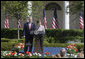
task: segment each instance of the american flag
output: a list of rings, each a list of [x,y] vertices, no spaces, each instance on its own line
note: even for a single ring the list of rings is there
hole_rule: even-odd
[[[5,23],[4,24],[5,28],[9,28],[9,24],[8,17],[5,18]]]
[[[81,28],[83,31],[84,27],[84,20],[82,14],[82,12],[80,12],[80,18],[79,16],[80,23],[79,21],[80,26],[80,30]]]
[[[21,28],[20,18],[18,21],[18,28]]]
[[[58,25],[57,16],[57,12],[55,7],[54,14],[52,22],[52,28],[54,29],[59,28]]]
[[[43,18],[44,24],[44,28],[47,29],[47,23],[46,19],[45,8],[43,11]]]

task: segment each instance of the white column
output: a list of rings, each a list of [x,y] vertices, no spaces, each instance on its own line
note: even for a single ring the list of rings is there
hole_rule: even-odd
[[[64,1],[63,5],[64,3],[63,7],[64,5],[63,9],[63,13],[64,25],[64,29],[69,29],[69,8],[66,7],[69,5],[69,1]]]
[[[32,1],[28,1],[28,17],[33,15],[31,15],[32,11]],[[27,20],[28,22],[28,19]]]

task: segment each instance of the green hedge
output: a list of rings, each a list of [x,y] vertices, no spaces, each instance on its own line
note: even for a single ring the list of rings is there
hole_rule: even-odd
[[[69,40],[77,40],[75,39],[80,40],[83,42],[84,42],[84,31],[79,29],[63,30],[65,29],[46,29],[46,33],[44,37],[44,40],[48,41],[50,43],[64,43],[68,41]],[[1,29],[1,38],[10,38],[14,39],[15,38],[16,40],[17,36],[17,29]],[[23,37],[23,33],[21,28],[20,30],[20,37],[22,40]]]
[[[1,38],[1,42],[14,42],[23,43],[25,39],[11,39],[5,38]]]
[[[13,38],[18,38],[18,36],[16,35],[18,35],[16,27],[15,29],[1,29],[1,38],[10,38],[15,39]],[[22,29],[20,29],[20,38],[23,36]]]
[[[12,49],[15,44],[17,44],[17,42],[1,42],[1,51],[12,51]],[[66,47],[70,44],[64,43],[49,43],[44,41],[44,47]],[[81,44],[81,43],[76,46],[79,47],[84,48],[84,44]]]

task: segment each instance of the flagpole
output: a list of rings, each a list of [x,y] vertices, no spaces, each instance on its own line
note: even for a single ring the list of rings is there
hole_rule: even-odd
[[[17,26],[18,30],[18,39],[20,39],[19,28]],[[19,12],[18,14],[18,20],[19,18]],[[18,22],[18,21],[17,20],[17,22]],[[19,23],[18,24],[19,26]]]

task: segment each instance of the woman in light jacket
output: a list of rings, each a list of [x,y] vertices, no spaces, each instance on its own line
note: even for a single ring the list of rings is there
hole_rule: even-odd
[[[41,21],[37,21],[37,24],[35,34],[35,43],[34,52],[42,54],[43,52],[43,37],[45,33],[45,29],[43,25],[41,25]]]

